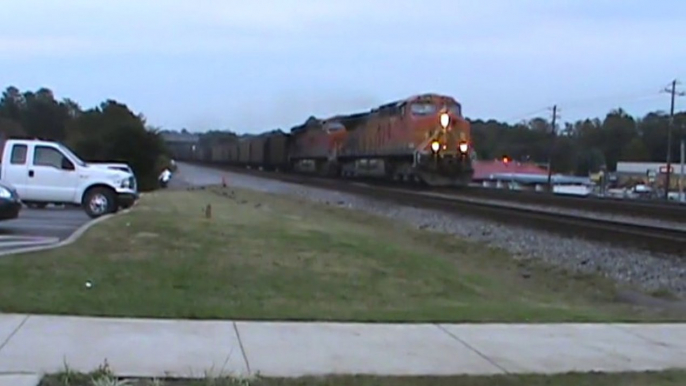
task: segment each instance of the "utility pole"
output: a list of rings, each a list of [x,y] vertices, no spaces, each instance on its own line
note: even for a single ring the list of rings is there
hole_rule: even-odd
[[[558,112],[557,105],[554,105],[552,108],[551,139],[549,151],[548,162],[548,167],[547,184],[548,190],[551,194],[553,192],[552,179],[552,159],[554,151],[556,135],[556,121],[558,116],[557,113]]]
[[[669,92],[671,96],[670,114],[668,128],[667,137],[667,144],[666,167],[667,167],[666,174],[664,199],[668,200],[669,191],[671,180],[671,161],[672,135],[674,119],[675,101],[676,96],[682,96],[686,95],[686,93],[682,92],[676,92],[676,86],[680,83],[676,80],[673,80],[671,84],[671,89],[666,89],[665,92]]]
[[[679,200],[680,202],[685,200],[684,195],[684,173],[686,153],[686,140],[682,138],[680,145],[680,166],[679,189]]]

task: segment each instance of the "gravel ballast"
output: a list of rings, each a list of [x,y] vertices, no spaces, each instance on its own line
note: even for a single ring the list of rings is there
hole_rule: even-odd
[[[457,235],[507,250],[517,259],[535,259],[576,272],[599,274],[617,281],[638,286],[649,292],[667,290],[682,297],[686,296],[686,260],[639,250],[621,247],[604,243],[572,238],[528,228],[500,224],[494,221],[451,213],[442,213],[438,211],[397,205],[356,195],[251,176],[184,164],[175,178],[192,185],[220,184],[224,176],[228,185],[271,193],[292,195],[309,200],[367,212],[406,222],[420,228]]]

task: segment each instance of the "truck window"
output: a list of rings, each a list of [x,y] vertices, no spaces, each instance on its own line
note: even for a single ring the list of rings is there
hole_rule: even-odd
[[[73,160],[79,165],[85,168],[86,164],[83,160],[82,160],[67,147],[63,145],[60,144],[59,146],[62,152],[66,154],[68,159],[69,157],[71,162],[71,160]]]
[[[62,167],[62,160],[64,157],[62,153],[56,149],[51,147],[43,146],[36,146],[34,151],[33,164],[37,166],[51,166],[61,170]]]
[[[11,161],[10,159],[11,164],[20,165],[26,163],[27,155],[27,145],[15,144],[12,149],[11,156]]]

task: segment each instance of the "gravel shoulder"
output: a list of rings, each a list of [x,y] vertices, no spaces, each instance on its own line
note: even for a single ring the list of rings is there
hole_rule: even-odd
[[[686,304],[679,299],[686,298],[686,260],[648,252],[580,239],[571,238],[528,228],[510,226],[479,218],[446,213],[407,206],[392,205],[381,201],[325,189],[310,187],[192,165],[183,165],[179,177],[191,184],[202,182],[217,183],[225,175],[230,185],[259,191],[297,196],[314,202],[327,203],[389,218],[407,223],[419,229],[427,229],[460,236],[495,247],[507,250],[514,259],[523,262],[535,260],[554,267],[560,267],[572,273],[599,275],[613,280],[619,284],[618,297],[629,302],[663,308],[686,310]],[[638,288],[652,296],[634,291],[630,287]]]

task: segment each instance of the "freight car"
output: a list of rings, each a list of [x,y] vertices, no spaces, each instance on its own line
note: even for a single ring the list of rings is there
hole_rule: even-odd
[[[241,165],[250,166],[250,143],[253,137],[254,136],[245,136],[247,137],[240,138],[237,143],[238,147],[238,163]]]
[[[472,163],[475,155],[471,145],[470,125],[463,117],[460,104],[452,97],[436,94],[423,94],[383,105],[363,113],[336,116],[326,119],[311,117],[303,124],[292,128],[289,135],[279,130],[256,136],[246,136],[233,145],[236,151],[219,152],[229,154],[226,162],[237,165],[324,175],[345,178],[361,177],[390,179],[398,181],[420,182],[435,186],[464,186],[471,181],[473,173]]]
[[[283,171],[290,170],[289,155],[290,136],[279,129],[265,134],[264,155],[264,159],[263,164],[266,170]]]
[[[266,135],[262,134],[254,137],[248,140],[249,144],[249,166],[253,168],[263,169],[265,165],[264,154],[264,150],[266,142]]]

